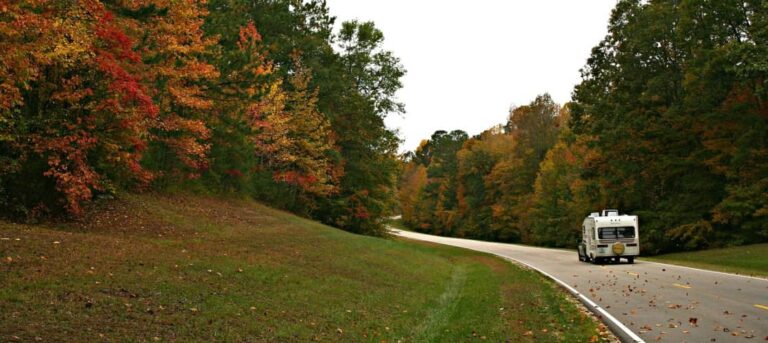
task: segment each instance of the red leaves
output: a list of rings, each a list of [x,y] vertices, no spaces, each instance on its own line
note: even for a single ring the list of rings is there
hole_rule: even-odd
[[[73,214],[80,214],[80,204],[91,199],[92,191],[132,185],[145,187],[157,176],[180,179],[197,177],[209,168],[213,125],[223,125],[219,117],[251,114],[243,142],[253,144],[259,158],[259,167],[268,170],[278,182],[296,190],[297,196],[326,195],[336,193],[343,170],[328,117],[318,111],[318,90],[309,87],[312,72],[301,65],[299,53],[295,54],[291,76],[281,81],[278,76],[266,77],[274,68],[254,24],[250,22],[239,30],[238,49],[226,52],[238,55],[223,77],[213,62],[215,38],[204,36],[202,28],[207,13],[204,1],[128,1],[117,5],[135,14],[125,15],[97,0],[82,0],[71,2],[30,1],[6,5],[9,20],[0,23],[0,101],[0,122],[5,122],[6,116],[36,135],[6,137],[6,132],[0,132],[0,139],[14,143],[14,149],[49,163],[44,175],[53,179],[66,208]],[[223,173],[241,179],[245,167],[234,165]],[[353,212],[355,217],[366,218],[370,215],[362,201]],[[161,7],[162,15],[151,14],[155,5]],[[218,82],[214,98],[211,85]]]
[[[21,110],[12,120],[38,134],[27,136],[12,136],[8,138],[22,157],[32,152],[48,162],[49,169],[43,174],[55,180],[56,188],[70,213],[80,214],[80,202],[91,200],[93,190],[118,181],[131,181],[142,188],[153,179],[153,174],[143,168],[140,162],[151,140],[164,142],[184,165],[193,170],[190,177],[207,168],[210,131],[206,124],[206,111],[212,107],[212,102],[204,97],[205,90],[198,82],[218,76],[218,69],[198,58],[213,41],[203,39],[201,27],[205,9],[203,3],[187,1],[167,3],[167,15],[152,17],[144,21],[110,12],[99,0],[83,0],[74,2],[27,2],[8,4],[3,13],[14,20],[0,22],[0,76],[0,122],[15,108],[45,109],[41,111]],[[147,4],[143,0],[133,4],[137,9]],[[110,179],[100,174],[109,171]]]
[[[356,207],[355,207],[353,216],[356,218],[361,219],[367,219],[371,216],[370,215],[368,211],[365,207],[360,206]]]
[[[283,182],[303,188],[307,188],[312,185],[318,182],[318,178],[313,175],[305,175],[301,173],[294,171],[287,171],[285,172],[279,172],[275,173],[273,179],[278,182]]]
[[[244,175],[242,172],[242,171],[235,169],[229,169],[224,171],[224,173],[232,177],[236,178],[240,178],[244,176]]]
[[[105,10],[103,15],[99,21],[99,26],[95,32],[95,36],[99,38],[106,45],[108,50],[118,51],[120,55],[117,57],[120,59],[127,60],[134,63],[140,62],[140,55],[133,51],[133,40],[126,35],[126,34],[113,24],[114,16],[111,12]]]
[[[348,202],[350,207],[349,211],[350,211],[353,218],[364,220],[369,219],[371,215],[366,203],[370,201],[369,194],[368,190],[363,189],[357,192],[353,195],[348,198]]]
[[[159,110],[152,100],[147,94],[136,78],[132,76],[120,66],[115,58],[111,53],[103,51],[99,51],[96,58],[98,70],[102,72],[112,79],[108,89],[120,98],[120,104],[107,100],[101,108],[105,110],[114,111],[121,111],[120,105],[129,105],[133,102],[136,102],[143,113],[150,117],[154,117],[158,114]]]
[[[120,62],[128,62],[134,64],[140,64],[140,55],[133,50],[133,41],[113,23],[114,17],[111,12],[106,11],[99,21],[99,27],[95,33],[105,47],[101,49],[96,49],[96,62],[98,69],[111,79],[109,87],[110,91],[121,99],[120,105],[128,105],[132,102],[136,102],[143,113],[148,116],[153,117],[157,116],[159,110],[140,83],[138,78],[130,74]],[[114,102],[106,102],[104,108],[115,111],[119,111]]]
[[[39,143],[36,149],[39,153],[45,153],[48,157],[48,164],[50,168],[44,175],[55,178],[57,190],[65,195],[66,207],[69,212],[78,216],[81,212],[80,202],[91,199],[91,188],[99,188],[99,176],[91,167],[88,162],[86,152],[95,146],[99,140],[83,130],[75,134],[58,138],[37,138]]]
[[[240,27],[238,46],[241,50],[245,50],[247,46],[252,46],[257,43],[261,41],[262,37],[258,32],[253,22],[249,22],[245,27]]]

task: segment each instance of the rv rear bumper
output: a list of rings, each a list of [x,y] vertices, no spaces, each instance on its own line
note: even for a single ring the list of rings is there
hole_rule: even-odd
[[[594,257],[634,257],[639,256],[639,247],[626,246],[624,252],[620,254],[617,254],[613,252],[610,245],[604,247],[597,247],[594,253]]]

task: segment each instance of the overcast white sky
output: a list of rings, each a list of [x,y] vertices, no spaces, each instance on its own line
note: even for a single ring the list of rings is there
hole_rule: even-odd
[[[407,112],[404,116],[390,115],[387,120],[388,127],[399,129],[403,143],[401,151],[413,150],[435,131],[460,129],[474,135],[496,124],[505,122],[510,105],[526,105],[537,95],[547,92],[560,104],[570,100],[572,87],[580,81],[579,69],[584,66],[592,48],[606,35],[609,15],[617,0],[482,0],[466,1],[444,0],[326,0],[331,14],[337,17],[337,25],[346,20],[374,21],[385,37],[384,47],[398,56],[408,72],[403,80],[404,86],[397,97],[405,103]]]

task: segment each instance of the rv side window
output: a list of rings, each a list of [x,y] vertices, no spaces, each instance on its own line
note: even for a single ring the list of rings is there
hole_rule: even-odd
[[[635,238],[635,232],[634,227],[606,227],[604,228],[599,228],[598,235],[599,239],[607,239],[628,238]]]

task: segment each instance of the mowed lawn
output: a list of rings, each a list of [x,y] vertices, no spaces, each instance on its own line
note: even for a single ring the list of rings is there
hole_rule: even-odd
[[[681,253],[676,253],[656,256],[644,259],[652,261],[667,263],[739,274],[754,276],[768,277],[768,244],[755,244],[743,246]]]
[[[120,200],[105,202],[82,222],[37,226],[0,223],[0,341],[225,341],[426,342],[449,341],[554,341],[583,342],[606,339],[605,329],[582,311],[556,286],[539,275],[491,256],[454,248],[397,240],[354,235],[248,201],[187,196],[162,197],[126,195]]]

